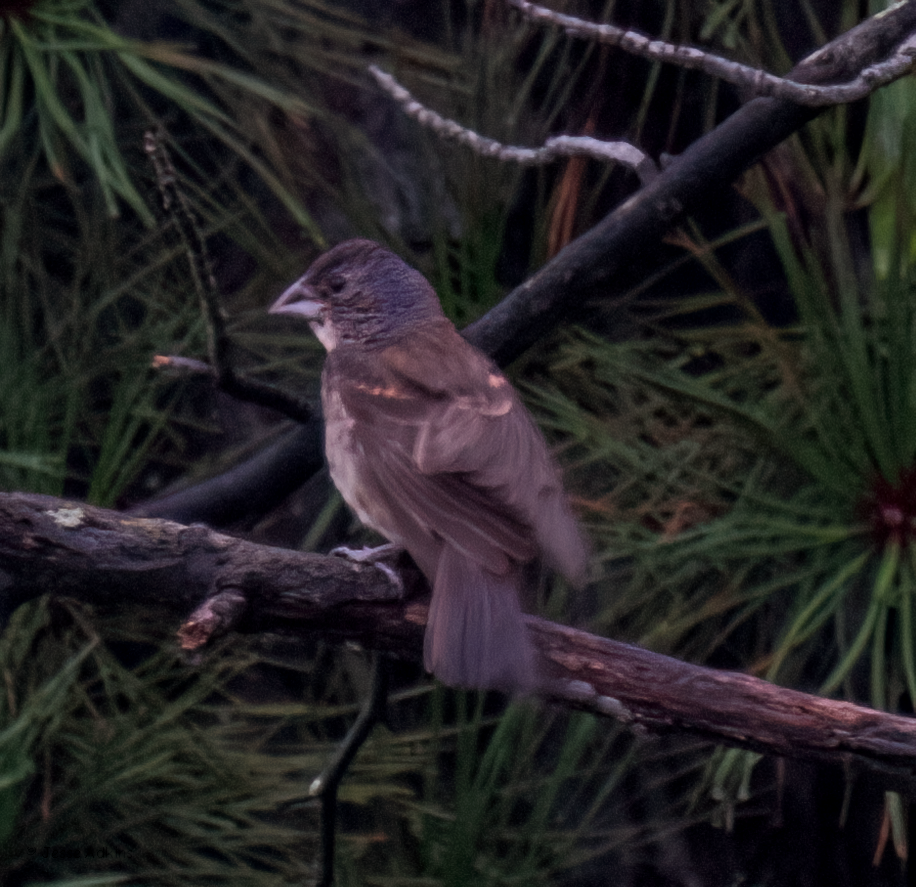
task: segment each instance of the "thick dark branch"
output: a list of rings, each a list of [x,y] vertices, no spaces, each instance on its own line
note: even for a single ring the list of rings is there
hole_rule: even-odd
[[[22,494],[0,494],[0,599],[5,616],[20,604],[43,593],[66,595],[110,609],[154,610],[158,621],[172,621],[187,647],[196,647],[214,631],[277,632],[319,631],[332,639],[352,641],[405,658],[420,659],[427,597],[406,597],[380,570],[335,558],[261,546],[194,526],[142,519],[55,498]],[[916,720],[788,690],[746,675],[700,667],[529,616],[529,625],[551,672],[549,699],[558,703],[618,718],[645,729],[688,732],[728,744],[782,756],[842,763],[866,770],[890,787],[916,796]],[[422,582],[416,574],[405,576],[410,591],[421,591]]]
[[[577,701],[573,682],[554,695],[558,702],[609,715],[648,730],[686,732],[726,744],[778,756],[827,762],[867,770],[889,789],[916,796],[916,720],[810,694],[787,689],[746,674],[703,667],[528,616],[539,649],[564,677],[588,676],[579,688],[582,697]]]
[[[222,473],[189,487],[134,506],[128,512],[137,516],[168,519],[184,523],[202,522],[215,527],[222,527],[269,512],[323,467],[323,422],[317,413],[308,421],[292,428],[275,441],[266,445],[253,456]]]
[[[728,185],[762,156],[822,111],[777,98],[758,98],[747,104],[675,159],[664,172],[567,247],[463,333],[469,340],[503,364],[515,359],[575,308],[599,286],[607,287],[634,259],[656,245],[677,220],[708,201],[711,193]],[[847,82],[855,77],[861,70],[883,59],[916,29],[916,0],[912,0],[861,23],[794,67],[787,77],[799,83]]]

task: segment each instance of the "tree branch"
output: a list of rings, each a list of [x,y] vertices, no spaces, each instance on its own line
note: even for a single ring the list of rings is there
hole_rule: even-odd
[[[22,494],[0,494],[0,610],[7,617],[17,605],[45,593],[70,596],[109,610],[152,611],[158,621],[183,622],[182,645],[194,649],[216,633],[228,631],[302,633],[312,631],[419,661],[428,605],[420,573],[405,574],[407,594],[374,567],[330,557],[261,546],[195,526],[132,518],[115,512],[50,497]],[[781,688],[747,675],[696,666],[533,617],[527,617],[534,639],[550,670],[548,700],[618,719],[645,730],[688,732],[726,744],[782,756],[838,763],[866,770],[889,788],[916,796],[916,720]]]
[[[635,171],[644,185],[654,179],[658,172],[656,165],[643,151],[625,141],[606,141],[587,136],[560,135],[548,139],[541,148],[508,146],[493,139],[482,136],[450,119],[443,117],[421,103],[393,77],[374,65],[369,65],[368,70],[379,86],[399,104],[405,113],[442,138],[456,141],[468,147],[479,155],[524,165],[545,165],[561,157],[585,156],[605,162],[617,162]]]
[[[776,98],[757,98],[746,104],[708,134],[697,140],[656,178],[563,250],[486,314],[463,331],[464,336],[502,364],[511,362],[582,302],[584,297],[601,285],[607,298],[607,287],[638,256],[657,244],[678,219],[709,200],[710,193],[733,182],[744,170],[823,110]],[[787,77],[799,83],[847,82],[867,67],[885,59],[900,44],[916,33],[916,0],[910,0],[869,19],[829,43],[795,66]]]
[[[666,43],[635,31],[608,24],[595,23],[557,12],[524,0],[506,0],[509,4],[519,10],[527,19],[563,28],[570,35],[612,46],[645,58],[670,63],[682,68],[701,71],[751,91],[753,95],[776,97],[804,105],[819,107],[852,102],[866,97],[879,88],[903,76],[912,69],[916,55],[916,35],[911,35],[900,44],[889,58],[871,63],[839,85],[817,86],[798,79],[791,74],[785,78],[717,56],[694,47]],[[815,53],[807,61],[814,61],[819,53]]]
[[[281,412],[300,422],[309,422],[316,413],[307,401],[273,385],[237,373],[230,356],[230,338],[228,334],[222,296],[212,270],[212,263],[205,238],[190,203],[179,185],[178,176],[166,148],[164,128],[157,132],[147,131],[144,136],[144,148],[153,166],[164,209],[177,230],[186,251],[195,291],[197,292],[206,329],[209,364],[182,356],[156,356],[153,360],[153,368],[177,370],[186,373],[209,375],[221,390],[238,399],[254,402]]]
[[[187,524],[201,522],[213,527],[224,527],[245,519],[268,513],[307,481],[324,466],[322,417],[316,413],[308,422],[295,425],[249,458],[219,474],[185,488],[133,506],[126,513],[142,517],[162,518]]]

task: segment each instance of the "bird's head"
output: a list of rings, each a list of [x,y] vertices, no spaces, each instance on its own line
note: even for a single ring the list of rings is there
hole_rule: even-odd
[[[372,241],[355,239],[341,243],[315,260],[306,273],[283,293],[270,308],[268,312],[297,315],[307,319],[316,335],[329,352],[343,343],[372,347],[384,347],[424,323],[444,316],[434,290],[423,276],[390,251]]]

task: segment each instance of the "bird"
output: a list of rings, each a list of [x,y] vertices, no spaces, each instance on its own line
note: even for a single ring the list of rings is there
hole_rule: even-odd
[[[325,453],[332,481],[361,522],[408,552],[433,588],[424,639],[424,667],[448,686],[528,694],[543,686],[543,673],[520,605],[527,565],[539,560],[562,573],[576,587],[587,582],[588,546],[566,496],[558,468],[541,433],[508,379],[490,358],[463,338],[443,311],[435,291],[423,275],[386,248],[370,240],[352,238],[323,253],[271,306],[268,312],[305,318],[327,352],[322,373],[321,398],[325,424]]]

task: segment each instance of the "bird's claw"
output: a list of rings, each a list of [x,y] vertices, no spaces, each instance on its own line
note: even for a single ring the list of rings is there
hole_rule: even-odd
[[[382,562],[372,562],[375,567],[386,575],[394,587],[402,594],[404,590],[403,582],[399,574],[393,568]]]
[[[399,574],[390,566],[383,561],[396,556],[404,549],[393,543],[388,543],[375,547],[364,547],[360,549],[351,549],[341,545],[331,550],[330,555],[345,558],[355,563],[372,565],[379,569],[399,591],[404,591],[403,582]]]
[[[334,556],[342,557],[357,563],[376,563],[382,559],[389,558],[402,549],[393,543],[387,543],[376,547],[365,547],[358,549],[351,549],[345,546],[336,547],[329,553]]]

